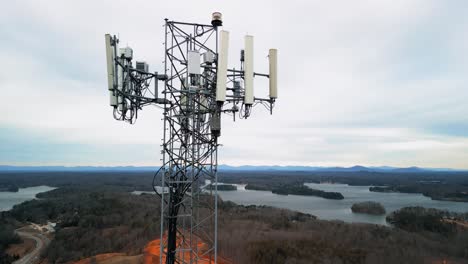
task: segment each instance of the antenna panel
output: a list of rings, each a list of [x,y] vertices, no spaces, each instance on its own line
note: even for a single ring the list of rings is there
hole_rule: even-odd
[[[220,41],[217,66],[217,76],[216,97],[216,101],[220,102],[224,102],[226,98],[226,93],[227,71],[228,58],[229,38],[229,32],[222,30],[220,33]]]
[[[201,73],[200,60],[200,53],[197,51],[189,51],[188,54],[188,64],[187,66],[189,75],[190,74],[195,74],[199,75]]]
[[[126,58],[127,60],[131,60],[133,57],[133,51],[130,47],[126,47],[124,48],[120,48],[119,53],[120,51],[120,56]]]
[[[122,67],[118,67],[117,72],[117,89],[122,92],[123,92],[124,73]],[[119,110],[123,111],[123,102],[124,100],[123,95],[118,95],[118,102]],[[125,64],[125,60],[121,58],[119,58],[119,61],[123,64]]]
[[[109,34],[105,34],[106,55],[107,63],[107,68],[108,86],[108,90],[113,90],[114,88],[114,51],[111,44],[111,35]]]
[[[149,71],[149,65],[145,62],[136,61],[136,62],[135,66],[138,71],[147,72]]]
[[[113,91],[109,91],[110,99],[110,106],[115,106],[113,107],[117,106],[117,96],[116,96],[114,91],[112,90]]]
[[[213,52],[209,51],[208,51],[204,53],[203,54],[203,62],[207,64],[212,64],[214,62],[215,58],[215,56]]]
[[[273,99],[275,99],[278,97],[277,92],[277,49],[270,49],[269,52],[269,97]]]
[[[254,88],[253,79],[254,75],[253,66],[253,36],[247,35],[245,38],[244,64],[244,83],[245,87],[244,102],[247,105],[252,105],[254,101]]]

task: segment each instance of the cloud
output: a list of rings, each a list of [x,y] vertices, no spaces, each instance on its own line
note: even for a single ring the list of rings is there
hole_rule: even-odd
[[[151,71],[162,70],[163,50],[163,19],[208,22],[212,11],[222,11],[224,18],[224,27],[231,32],[230,65],[237,65],[244,33],[255,35],[256,71],[267,71],[267,49],[278,47],[280,59],[279,99],[273,116],[257,107],[251,119],[232,122],[228,116],[224,116],[219,162],[233,164],[382,165],[468,168],[467,125],[468,121],[467,84],[468,56],[466,52],[468,21],[464,14],[467,4],[461,1],[327,1],[198,1],[178,1],[165,6],[151,1],[81,1],[77,2],[53,1],[26,1],[8,2],[0,19],[0,31],[3,40],[0,44],[0,87],[2,95],[0,122],[3,132],[3,153],[0,157],[0,163],[119,165],[138,164],[157,165],[162,133],[161,110],[155,107],[144,108],[136,125],[130,126],[113,120],[108,102],[104,56],[104,33],[118,34],[123,44],[132,45],[136,59],[149,61]],[[266,83],[256,80],[256,95],[267,95]],[[34,149],[48,150],[51,155],[40,155]],[[36,137],[47,139],[41,143],[27,139]],[[24,140],[32,147],[29,152],[24,147]]]

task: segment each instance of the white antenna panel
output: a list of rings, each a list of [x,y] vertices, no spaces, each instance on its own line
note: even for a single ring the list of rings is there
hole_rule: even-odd
[[[189,51],[188,54],[188,61],[187,65],[188,73],[191,74],[195,74],[199,75],[201,73],[200,60],[200,53],[197,51]]]
[[[222,30],[220,33],[220,47],[218,55],[217,72],[217,78],[216,97],[216,101],[220,102],[224,102],[226,98],[226,93],[227,71],[228,58],[229,38],[229,32]]]
[[[117,89],[122,92],[123,92],[123,88],[124,76],[122,67],[118,67],[117,72]],[[124,99],[122,95],[119,95],[118,98],[118,102],[119,110],[123,111],[123,103]],[[124,64],[125,66],[125,60],[121,58],[119,58],[120,63]]]
[[[114,91],[109,91],[110,97],[110,106],[117,106],[117,96],[116,96]]]
[[[105,35],[106,53],[107,64],[108,82],[108,90],[113,90],[114,88],[114,52],[111,45],[111,37],[110,33]]]
[[[277,49],[270,49],[269,52],[269,97],[275,100],[278,96],[277,91]]]
[[[252,105],[254,101],[254,93],[253,80],[254,74],[253,67],[254,63],[253,58],[253,36],[247,35],[245,38],[244,61],[244,83],[245,87],[244,102],[247,105]]]
[[[209,64],[213,63],[215,58],[215,56],[213,52],[209,51],[208,51],[204,53],[203,54],[203,62]]]
[[[133,52],[132,48],[128,47],[124,47],[126,48],[120,48],[119,50],[121,58],[122,57],[126,58],[127,60],[131,60],[133,57]]]

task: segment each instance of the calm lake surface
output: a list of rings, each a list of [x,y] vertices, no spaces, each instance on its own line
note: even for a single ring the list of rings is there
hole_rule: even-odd
[[[44,186],[35,186],[37,187],[21,188],[20,188],[18,192],[0,192],[0,211],[7,211],[11,209],[14,205],[22,203],[22,202],[34,199],[38,193],[45,192],[55,189],[54,187]]]
[[[332,220],[340,220],[348,222],[362,222],[386,225],[385,216],[376,216],[352,213],[351,207],[355,202],[372,201],[379,202],[386,208],[387,214],[403,207],[412,206],[420,206],[458,212],[468,212],[468,203],[432,200],[420,194],[390,193],[369,192],[369,186],[351,186],[344,184],[325,184],[305,183],[311,188],[327,191],[340,192],[346,198],[342,200],[336,200],[324,199],[319,197],[309,196],[287,195],[288,196],[274,194],[269,191],[261,191],[245,190],[245,185],[237,185],[238,191],[217,191],[223,200],[227,200],[244,205],[265,205],[294,210],[315,215],[321,219]]]

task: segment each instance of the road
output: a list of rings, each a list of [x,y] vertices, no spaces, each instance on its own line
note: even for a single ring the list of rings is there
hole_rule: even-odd
[[[47,247],[50,242],[50,239],[43,235],[39,233],[28,232],[24,231],[16,230],[16,232],[20,237],[28,239],[32,239],[35,241],[36,245],[35,249],[30,252],[17,261],[13,262],[13,264],[31,264],[39,262],[40,258],[40,253]]]
[[[448,219],[444,220],[449,223],[455,224],[465,228],[468,228],[468,221],[457,220],[453,220]]]

